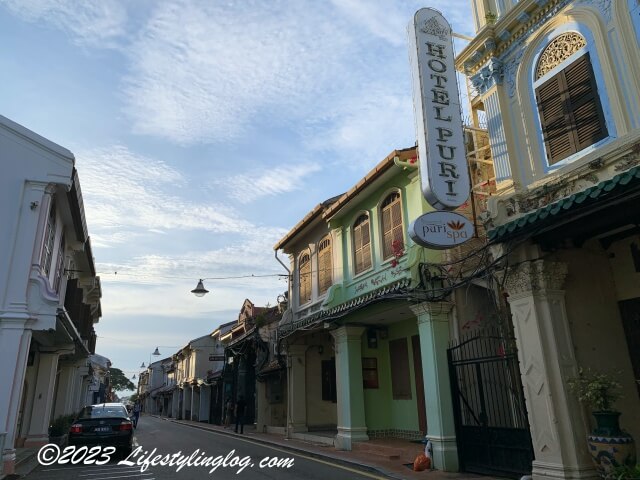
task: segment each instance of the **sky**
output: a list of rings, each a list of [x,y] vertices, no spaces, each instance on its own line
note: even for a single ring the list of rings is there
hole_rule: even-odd
[[[199,299],[190,293],[199,279],[287,273],[274,257],[273,245],[319,202],[346,191],[392,151],[416,144],[406,29],[416,9],[433,6],[444,14],[457,34],[473,35],[469,0],[285,0],[200,1],[178,0],[0,0],[0,114],[73,151],[75,156],[96,265],[102,284],[102,318],[95,326],[98,337],[96,351],[130,376],[140,372],[140,364],[169,356],[190,340],[212,332],[219,325],[236,319],[245,297],[258,306],[275,305],[277,296],[287,289],[286,279],[277,276],[204,281],[209,294]],[[162,357],[150,357],[157,346]]]

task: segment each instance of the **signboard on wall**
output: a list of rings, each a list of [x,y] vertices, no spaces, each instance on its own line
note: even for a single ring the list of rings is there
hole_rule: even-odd
[[[210,356],[209,354],[209,361],[224,361],[225,359],[224,355],[215,355],[211,354]]]
[[[453,212],[445,211],[434,211],[422,215],[412,222],[409,228],[409,235],[414,242],[422,246],[435,249],[447,249],[460,245],[473,237],[475,231],[473,223],[464,216]]]
[[[408,29],[409,39],[409,52],[413,84],[414,113],[418,146],[418,153],[422,191],[425,199],[437,210],[452,210],[464,204],[469,195],[470,185],[465,152],[460,103],[454,63],[452,32],[450,25],[439,11],[429,8],[424,8],[417,11]]]

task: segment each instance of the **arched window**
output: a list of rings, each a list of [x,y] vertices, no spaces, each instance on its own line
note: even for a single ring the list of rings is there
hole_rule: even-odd
[[[364,214],[359,216],[354,223],[353,230],[354,265],[354,269],[356,275],[370,268],[372,264],[371,259],[371,247],[370,224],[368,215]]]
[[[311,290],[312,285],[311,268],[310,256],[309,253],[303,253],[299,259],[299,304],[302,305],[311,301]]]
[[[319,295],[323,294],[328,290],[332,283],[332,255],[331,240],[329,237],[325,237],[318,245],[318,283]]]
[[[553,165],[608,136],[607,129],[589,53],[578,56],[561,70],[556,70],[578,53],[583,51],[587,44],[585,38],[577,32],[566,32],[553,39],[540,55],[535,75],[536,86],[535,91],[540,118],[548,164]]]
[[[393,246],[394,240],[404,246],[403,230],[402,211],[399,192],[393,192],[385,198],[381,205],[381,229],[383,237],[383,259],[387,259],[393,256],[394,250]]]

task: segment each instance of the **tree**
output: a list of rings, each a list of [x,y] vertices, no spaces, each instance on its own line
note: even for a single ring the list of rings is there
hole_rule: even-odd
[[[110,371],[110,377],[111,387],[114,392],[118,391],[129,390],[135,390],[136,388],[134,384],[129,380],[121,370],[117,368],[111,367],[109,371]]]

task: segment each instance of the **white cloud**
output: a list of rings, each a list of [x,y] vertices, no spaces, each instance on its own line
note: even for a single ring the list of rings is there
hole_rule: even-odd
[[[413,106],[410,92],[404,93],[387,89],[382,85],[365,85],[360,93],[346,100],[336,107],[334,118],[323,126],[316,126],[313,131],[308,132],[308,141],[311,149],[339,151],[341,164],[345,165],[343,158],[349,158],[348,166],[360,170],[374,166],[393,150],[413,146],[415,142],[415,132],[413,120]]]
[[[344,69],[345,52],[351,40],[340,18],[325,10],[321,3],[310,5],[283,0],[267,2],[249,1],[234,3],[210,2],[192,2],[184,0],[160,5],[132,46],[130,53],[132,68],[125,81],[125,96],[128,103],[127,111],[137,133],[166,137],[181,144],[230,140],[241,135],[245,126],[269,107],[273,117],[286,118],[288,114],[300,115],[300,105],[326,87]]]
[[[90,231],[101,247],[131,241],[132,237],[160,229],[164,231],[185,229],[190,230],[202,230],[219,233],[242,233],[254,228],[251,223],[241,218],[237,211],[228,206],[210,201],[203,203],[187,198],[189,191],[188,179],[164,162],[134,154],[122,145],[80,152],[77,156],[82,188]]]
[[[321,167],[315,163],[274,167],[267,170],[261,170],[250,173],[232,176],[214,181],[215,185],[220,186],[227,190],[230,197],[241,203],[249,203],[266,196],[272,196],[300,190],[304,187],[304,179],[320,171]]]
[[[105,0],[0,0],[0,4],[4,5],[15,15],[31,22],[46,22],[68,33],[76,44],[98,47],[114,47],[118,39],[124,35],[127,18],[127,12],[119,1]]]

